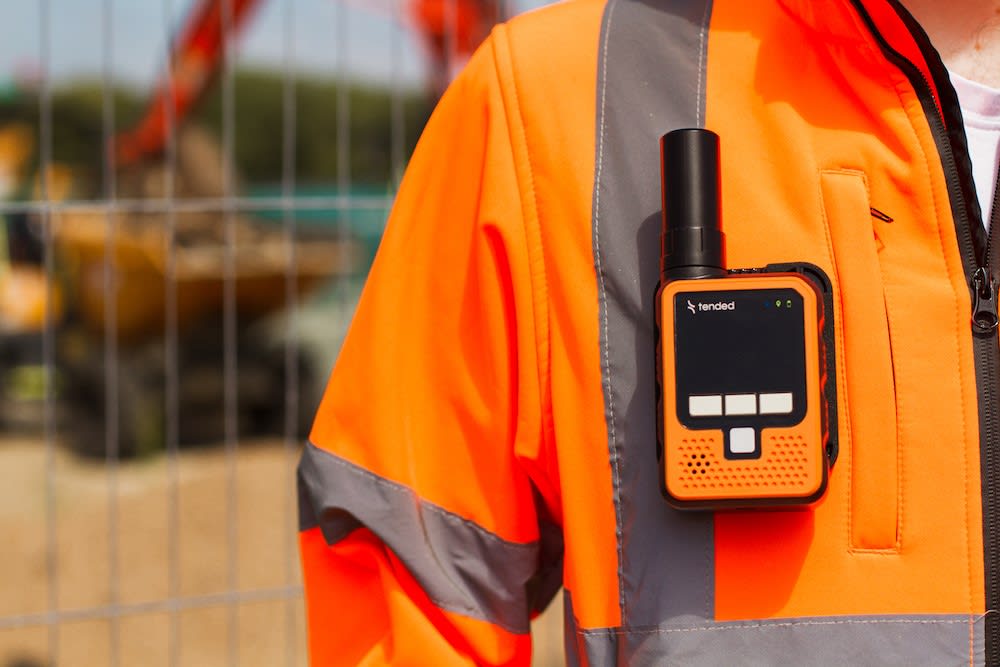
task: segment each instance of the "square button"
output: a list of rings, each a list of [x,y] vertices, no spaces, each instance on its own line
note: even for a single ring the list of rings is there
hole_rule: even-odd
[[[753,427],[739,427],[730,429],[729,434],[729,451],[733,454],[751,454],[756,450],[755,431]]]
[[[725,415],[753,415],[757,413],[756,394],[730,394],[725,396]]]
[[[760,414],[790,414],[793,410],[793,394],[789,392],[787,393],[766,393],[760,395]]]
[[[691,417],[714,416],[722,416],[722,395],[703,395],[701,396],[689,396],[689,413]]]

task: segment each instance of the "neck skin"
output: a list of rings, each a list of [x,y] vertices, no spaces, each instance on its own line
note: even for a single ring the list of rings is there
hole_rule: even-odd
[[[1000,0],[901,0],[906,7],[921,24],[948,68],[963,77],[1000,90]]]

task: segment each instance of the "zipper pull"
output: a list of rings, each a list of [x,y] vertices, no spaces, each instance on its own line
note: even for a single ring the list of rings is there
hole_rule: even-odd
[[[870,207],[870,214],[877,219],[887,223],[895,222],[893,218],[881,211],[873,207]]]
[[[996,282],[989,273],[988,269],[984,267],[979,267],[974,274],[972,283],[973,291],[972,324],[973,330],[977,333],[985,334],[994,331],[1000,323],[998,315],[996,300]]]

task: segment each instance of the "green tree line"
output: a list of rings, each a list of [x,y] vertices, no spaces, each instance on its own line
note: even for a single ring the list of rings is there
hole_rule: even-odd
[[[346,96],[347,177],[353,184],[384,185],[399,176],[393,173],[392,157],[394,103],[402,109],[400,128],[404,160],[409,156],[433,105],[422,90],[397,91],[357,81],[344,81],[300,74],[294,80],[294,103],[295,175],[297,184],[335,185],[340,175],[338,123],[339,95]],[[273,184],[281,181],[283,169],[284,113],[285,80],[281,72],[245,69],[236,72],[233,81],[232,137],[237,171],[244,184]],[[80,81],[56,87],[51,94],[51,158],[74,169],[78,181],[99,194],[101,183],[105,114],[105,94],[100,82]],[[0,126],[16,122],[31,126],[36,137],[40,136],[40,106],[37,91],[24,91],[0,101]],[[149,94],[118,86],[111,91],[115,131],[130,129],[143,116]],[[187,120],[208,128],[221,140],[223,124],[223,94],[219,79]]]

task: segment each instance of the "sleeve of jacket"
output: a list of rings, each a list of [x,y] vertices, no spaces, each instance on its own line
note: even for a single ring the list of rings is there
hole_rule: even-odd
[[[515,89],[503,83],[504,57],[502,27],[481,47],[433,113],[409,165],[366,287],[323,398],[299,467],[300,531],[312,665],[527,665],[530,661],[529,618],[552,598],[561,581],[558,493],[546,451],[544,283],[539,274],[540,249],[526,230],[525,215],[534,195]]]

